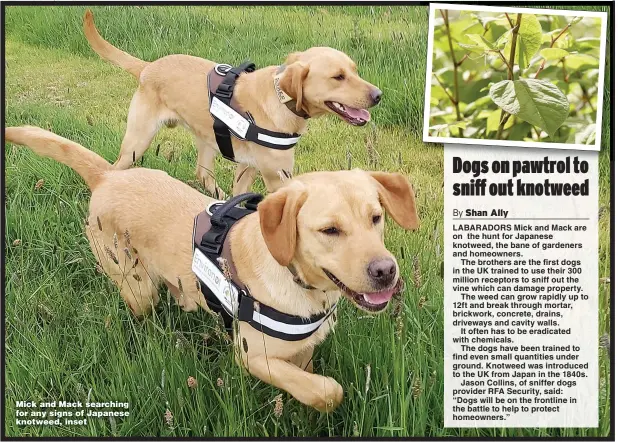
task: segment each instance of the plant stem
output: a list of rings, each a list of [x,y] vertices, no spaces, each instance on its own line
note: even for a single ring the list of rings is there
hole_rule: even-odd
[[[555,38],[552,37],[549,48],[552,48],[553,46],[560,37],[568,30],[571,25],[569,22]],[[543,61],[536,73],[534,78],[536,79],[544,68],[545,68],[546,60],[543,60]]]
[[[517,43],[517,39],[519,28],[521,23],[522,15],[521,13],[517,14],[516,24],[514,28],[512,34],[512,42],[510,50],[509,59],[507,65],[509,68],[507,75],[508,80],[514,80],[514,63]],[[497,131],[496,136],[496,140],[501,138],[504,127],[510,116],[510,114],[505,118],[506,111],[502,110],[500,120],[500,124]],[[520,65],[520,69],[522,68]]]
[[[517,16],[517,21],[512,33],[512,44],[510,50],[508,67],[510,68],[508,80],[514,80],[514,72],[513,74],[515,56],[517,43],[517,39],[519,28],[521,23],[522,15],[520,12]],[[520,69],[522,68],[520,65]]]
[[[500,50],[497,50],[498,55],[500,56],[504,63],[507,67],[507,69],[511,77],[513,76],[512,68]]]
[[[458,62],[455,56],[450,31],[448,12],[445,13],[443,10],[439,10],[442,16],[444,21],[447,33],[450,52],[453,64],[454,82],[454,99],[453,103],[455,107],[457,121],[461,121],[461,115],[459,107],[459,96],[458,73]],[[463,129],[459,128],[459,137],[463,137]]]
[[[586,88],[580,85],[585,104],[588,104],[594,114],[596,111],[590,100],[591,100],[587,90]]]
[[[568,74],[566,70],[565,62],[565,58],[562,58],[561,60],[563,75],[565,83],[567,83],[569,82],[569,78]]]
[[[446,87],[440,80],[438,76],[434,73],[433,74],[434,76],[438,82],[440,86],[441,86],[451,102],[455,105],[456,105],[456,102],[452,95],[451,95]]]
[[[538,138],[540,141],[541,135],[539,131],[536,127],[533,126],[533,129],[537,136],[537,140]]]
[[[511,30],[514,26],[513,23],[509,15],[507,14],[509,13],[505,13],[505,15],[511,27]]]
[[[499,127],[497,133],[496,139],[500,139],[505,125],[508,121],[511,116],[511,114],[509,114],[502,110],[501,115],[501,119]]]
[[[457,62],[457,66],[459,66],[469,57],[470,53],[469,51],[469,53],[465,54],[459,62]]]

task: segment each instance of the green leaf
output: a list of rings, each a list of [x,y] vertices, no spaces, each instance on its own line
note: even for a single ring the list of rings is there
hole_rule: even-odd
[[[495,49],[492,43],[485,39],[482,35],[476,34],[466,34],[465,36],[475,44],[473,45],[467,45],[460,43],[460,47],[461,46],[468,48],[477,52],[482,52],[491,51]]]
[[[535,15],[527,14],[523,14],[521,20],[517,38],[517,46],[521,45],[523,52],[522,60],[523,66],[520,61],[520,70],[522,71],[528,67],[530,62],[541,46],[543,36],[541,26]],[[509,57],[513,39],[511,35],[505,49],[504,53],[507,60]]]
[[[481,120],[486,119],[491,115],[493,111],[491,110],[485,109],[481,111],[480,111],[476,117],[476,120]],[[490,100],[491,102],[491,99]]]
[[[469,123],[470,122],[464,121],[455,121],[454,123],[446,124],[440,124],[428,127],[429,130],[443,130],[449,128],[458,128],[465,129]]]
[[[584,17],[577,16],[570,22],[569,26],[571,27],[580,22],[583,18]]]
[[[597,69],[599,66],[599,60],[592,56],[584,54],[571,54],[565,58],[565,67],[569,72],[587,69]]]
[[[504,49],[510,38],[512,31],[513,30],[509,30],[505,32],[494,42],[494,47],[497,49]]]
[[[594,123],[588,125],[584,128],[576,133],[574,139],[574,144],[580,144],[589,145],[594,144],[595,140],[596,130],[596,124]]]
[[[569,54],[570,53],[565,50],[556,48],[545,48],[540,51],[540,55],[545,59],[549,61],[555,60],[559,60],[569,55]]]
[[[487,25],[492,22],[499,20],[499,18],[498,17],[488,16],[478,16],[477,19],[481,21],[481,23],[485,29],[487,29]]]
[[[582,38],[577,38],[577,43],[578,47],[583,48],[599,48],[600,46],[600,38],[592,37],[586,37]]]
[[[485,49],[482,48],[476,45],[463,43],[459,42],[458,45],[460,47],[471,52],[473,52],[477,54],[481,54],[485,52]]]
[[[491,98],[488,96],[484,96],[467,105],[464,109],[464,115],[469,115],[475,111],[480,107],[484,107],[488,104],[492,102]]]
[[[518,63],[520,75],[522,75],[524,70],[527,68],[528,64],[526,63],[524,46],[523,44],[519,44],[517,45],[518,57]]]
[[[490,113],[487,119],[487,132],[497,131],[500,123],[500,118],[502,114],[502,109],[496,109]],[[508,129],[508,128],[512,127],[515,121],[515,118],[511,116],[505,124],[504,129]]]
[[[529,135],[531,128],[530,124],[526,122],[520,121],[511,129],[508,135],[507,139],[514,141],[521,141]]]
[[[502,109],[499,108],[494,111],[490,113],[487,119],[487,132],[490,132],[495,131],[498,129],[500,121],[500,117],[502,113]]]
[[[459,121],[449,125],[449,127],[454,128],[452,127],[458,128],[465,129],[469,123],[465,121]]]
[[[495,84],[490,88],[490,96],[496,105],[507,112],[518,117],[527,122],[544,130],[551,137],[567,118],[569,111],[569,103],[567,98],[557,86],[545,80],[527,79],[522,79],[514,81],[505,80]]]

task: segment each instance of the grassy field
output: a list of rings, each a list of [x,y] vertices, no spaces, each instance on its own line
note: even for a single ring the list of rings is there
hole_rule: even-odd
[[[428,7],[94,7],[95,18],[102,35],[123,49],[147,61],[172,53],[186,53],[233,64],[250,58],[260,66],[280,64],[287,53],[322,44],[342,49],[357,61],[361,75],[384,90],[384,101],[372,112],[373,124],[355,129],[333,117],[310,121],[310,130],[297,147],[297,173],[316,170],[336,170],[352,167],[403,172],[416,186],[422,229],[409,235],[390,221],[387,227],[387,245],[398,258],[407,285],[404,309],[397,318],[390,312],[370,318],[344,301],[336,331],[316,351],[315,370],[338,380],[344,386],[345,401],[332,415],[320,414],[283,394],[283,415],[274,413],[278,390],[244,374],[233,362],[232,353],[213,319],[205,312],[186,314],[173,305],[165,293],[156,314],[141,322],[132,318],[112,283],[98,272],[83,231],[89,190],[71,169],[9,144],[5,149],[6,185],[6,312],[6,433],[13,436],[425,436],[598,436],[609,434],[609,360],[606,351],[601,351],[600,429],[460,430],[443,428],[443,281],[442,276],[443,150],[420,142],[424,89]],[[44,127],[92,149],[111,161],[115,160],[124,132],[129,101],[136,84],[130,75],[100,59],[89,48],[80,28],[84,7],[6,7],[6,125],[30,124]],[[78,400],[130,402],[130,417],[90,420],[86,426],[49,428],[15,426],[15,401]],[[142,166],[164,170],[185,182],[193,182],[196,153],[187,130],[162,130],[156,139],[159,155],[152,149],[146,153]],[[609,90],[607,86],[600,171],[600,276],[609,276]],[[609,285],[600,286],[600,334],[609,333]],[[220,160],[216,174],[225,191],[230,191],[233,164]],[[190,375],[198,381],[195,389],[186,384]]]

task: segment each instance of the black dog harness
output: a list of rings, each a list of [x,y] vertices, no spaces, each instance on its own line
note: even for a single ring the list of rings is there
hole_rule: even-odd
[[[208,85],[210,105],[210,112],[214,120],[213,128],[217,144],[222,155],[231,161],[235,160],[231,136],[244,141],[249,141],[272,149],[287,150],[293,147],[298,141],[301,135],[296,133],[292,134],[272,131],[257,126],[252,116],[247,112],[243,111],[233,96],[235,85],[238,78],[242,73],[250,73],[255,71],[255,64],[246,62],[235,68],[226,64],[217,64],[208,74]]]
[[[234,264],[229,243],[226,238],[234,224],[245,216],[255,212],[258,204],[263,198],[260,194],[246,193],[237,196],[226,202],[215,202],[204,211],[197,215],[194,222],[193,241],[194,254],[192,268],[200,282],[200,288],[210,309],[220,314],[229,333],[233,334],[233,319],[248,323],[255,329],[269,336],[288,341],[297,341],[309,337],[321,326],[336,309],[336,303],[327,311],[308,318],[287,314],[259,302],[251,296],[248,287],[239,280]],[[244,208],[238,205],[245,201]]]

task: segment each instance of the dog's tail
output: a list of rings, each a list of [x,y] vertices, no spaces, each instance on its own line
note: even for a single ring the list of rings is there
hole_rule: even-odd
[[[48,157],[60,162],[74,169],[85,181],[92,191],[101,181],[106,172],[112,170],[112,165],[94,152],[76,143],[40,128],[31,126],[23,126],[21,127],[7,127],[5,130],[5,139],[15,144],[27,146],[40,156]]]
[[[102,38],[95,26],[93,15],[89,8],[84,15],[83,24],[84,33],[90,45],[95,52],[103,58],[122,68],[138,78],[143,69],[149,64],[117,48]]]

